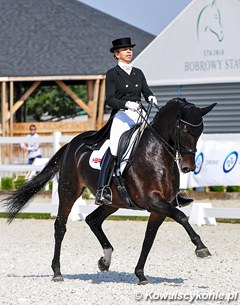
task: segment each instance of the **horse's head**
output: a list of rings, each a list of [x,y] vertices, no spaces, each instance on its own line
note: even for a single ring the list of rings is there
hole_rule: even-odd
[[[200,38],[200,34],[201,35],[208,33],[215,35],[220,43],[224,38],[223,29],[221,21],[221,15],[216,3],[216,0],[212,0],[211,3],[203,8],[198,16],[197,27],[198,38]]]
[[[171,137],[178,152],[180,156],[180,167],[183,172],[186,173],[190,171],[194,171],[196,166],[195,161],[195,157],[197,142],[199,138],[203,131],[203,116],[212,110],[216,103],[213,104],[206,107],[200,108],[191,103],[189,103],[184,99],[179,99],[180,105],[180,111],[176,123],[172,129],[171,133]]]

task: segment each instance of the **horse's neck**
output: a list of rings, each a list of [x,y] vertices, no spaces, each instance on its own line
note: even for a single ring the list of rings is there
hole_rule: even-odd
[[[180,112],[180,109],[178,105],[175,105],[177,106],[167,108],[167,107],[159,113],[156,116],[152,124],[152,126],[156,133],[165,140],[169,143],[171,138],[171,131],[175,124],[177,120],[177,118]]]

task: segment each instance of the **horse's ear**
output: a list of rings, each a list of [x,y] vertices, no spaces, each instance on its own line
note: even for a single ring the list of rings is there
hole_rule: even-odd
[[[210,105],[203,108],[200,108],[202,116],[206,115],[206,114],[212,110],[217,104],[218,103],[214,103]]]

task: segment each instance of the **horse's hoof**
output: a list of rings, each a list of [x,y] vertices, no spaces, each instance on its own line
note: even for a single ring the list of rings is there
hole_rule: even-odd
[[[195,250],[196,256],[199,258],[208,258],[206,257],[210,258],[211,256],[211,254],[207,248],[202,248],[204,249],[199,249]]]
[[[145,285],[149,284],[149,281],[147,279],[139,281],[138,285]]]
[[[58,276],[53,276],[52,281],[56,282],[60,282],[64,281],[64,279],[62,275],[56,275]]]
[[[145,276],[143,272],[138,272],[140,273],[137,272],[135,273],[139,280],[138,286],[139,285],[145,285],[149,283],[149,282]]]
[[[101,257],[98,262],[98,265],[99,269],[101,272],[108,271],[110,266],[109,264],[104,257]]]

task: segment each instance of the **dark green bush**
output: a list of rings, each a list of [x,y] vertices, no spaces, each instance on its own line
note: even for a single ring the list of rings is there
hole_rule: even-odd
[[[15,182],[14,181],[14,185],[15,189],[19,189],[20,188],[24,185],[25,181],[25,177],[23,176],[19,176]]]
[[[226,191],[229,192],[240,192],[240,186],[227,186]]]
[[[15,180],[11,177],[5,177],[1,179],[1,189],[4,190],[10,190],[14,189],[14,181],[12,180]]]
[[[210,189],[208,190],[215,192],[224,192],[225,191],[225,187],[223,186],[212,186],[208,188]]]

